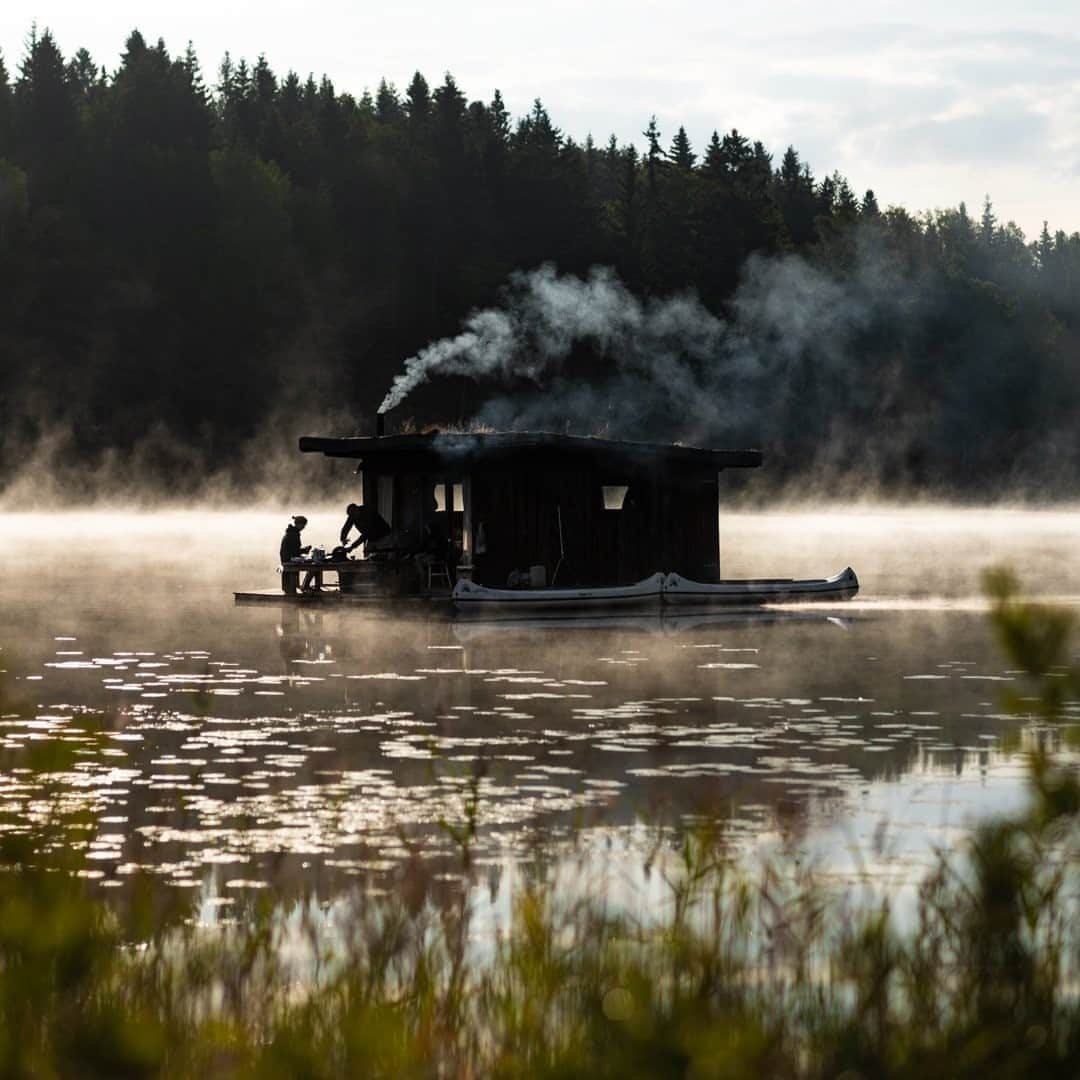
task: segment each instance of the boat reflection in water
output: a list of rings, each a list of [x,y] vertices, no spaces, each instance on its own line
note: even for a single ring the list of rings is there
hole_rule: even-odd
[[[695,630],[797,623],[830,625],[846,631],[857,621],[855,617],[838,615],[832,610],[793,610],[777,608],[740,609],[716,611],[660,608],[650,612],[616,613],[605,615],[600,613],[498,614],[475,611],[453,623],[454,639],[464,642],[483,640],[485,636],[513,632],[558,633],[576,630],[601,630],[672,636]]]

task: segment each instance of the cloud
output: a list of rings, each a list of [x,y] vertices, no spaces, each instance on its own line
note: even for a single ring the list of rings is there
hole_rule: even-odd
[[[1028,110],[1011,108],[889,126],[858,136],[856,145],[862,147],[879,163],[907,165],[942,163],[990,164],[1018,162],[1037,154],[1045,148],[1050,135],[1050,123],[1047,117]]]

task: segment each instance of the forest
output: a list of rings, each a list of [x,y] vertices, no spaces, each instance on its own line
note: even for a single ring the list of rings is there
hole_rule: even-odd
[[[644,117],[640,145],[569,138],[538,99],[526,116],[512,117],[497,90],[489,101],[471,100],[448,73],[435,85],[418,72],[403,90],[383,80],[356,96],[330,82],[226,57],[209,78],[190,47],[179,55],[133,31],[116,70],[107,72],[85,49],[65,57],[51,32],[33,29],[16,68],[0,63],[0,485],[33,464],[81,499],[93,470],[128,462],[119,474],[179,494],[295,447],[295,435],[373,431],[375,410],[408,358],[460,330],[479,310],[511,311],[533,300],[537,285],[568,284],[586,297],[595,283],[654,323],[667,369],[642,358],[654,339],[638,344],[632,373],[611,346],[627,339],[592,326],[537,366],[519,339],[514,361],[471,375],[467,364],[433,377],[390,414],[391,424],[559,425],[570,431],[762,447],[773,481],[849,479],[897,493],[1074,495],[1080,452],[1075,419],[1080,401],[1080,234],[1044,228],[1030,243],[1016,224],[999,222],[989,196],[975,215],[965,206],[914,213],[852,190],[843,175],[814,172],[793,146],[779,153],[734,128],[700,146]],[[659,380],[656,408],[623,410],[619,400],[650,396],[650,380]],[[698,328],[664,331],[671,300]],[[689,397],[697,402],[692,428],[683,423]]]

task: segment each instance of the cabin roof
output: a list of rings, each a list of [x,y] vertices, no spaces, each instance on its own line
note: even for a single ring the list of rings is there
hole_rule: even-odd
[[[735,467],[751,468],[761,466],[762,452],[754,449],[735,450],[709,449],[673,444],[660,444],[541,432],[451,433],[432,433],[342,438],[300,437],[300,452],[321,453],[329,457],[350,458],[376,465],[401,468],[405,463],[433,466],[476,464],[495,465],[513,460],[546,458],[592,464],[647,467],[686,466],[719,470]]]

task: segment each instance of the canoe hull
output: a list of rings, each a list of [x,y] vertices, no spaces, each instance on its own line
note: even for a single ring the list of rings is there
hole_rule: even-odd
[[[850,599],[858,593],[859,583],[853,570],[849,567],[831,578],[802,580],[770,579],[701,583],[673,574],[658,574],[629,586],[588,588],[491,589],[471,581],[460,581],[451,594],[457,611],[492,613],[602,611],[656,608],[661,606],[710,607],[716,606],[749,607],[775,603],[836,602]]]
[[[658,573],[629,586],[586,588],[493,589],[469,581],[460,581],[453,590],[452,599],[457,611],[510,612],[617,610],[657,607],[661,604],[665,576]]]
[[[859,592],[859,581],[852,567],[846,569],[830,578],[797,580],[769,579],[698,583],[673,573],[666,576],[663,594],[664,605],[683,606],[747,606],[778,603],[832,602],[850,600]]]

